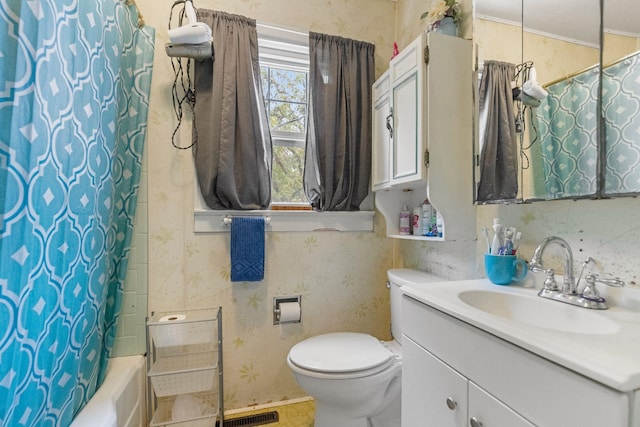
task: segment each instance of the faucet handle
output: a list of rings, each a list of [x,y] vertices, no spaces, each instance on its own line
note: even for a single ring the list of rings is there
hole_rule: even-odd
[[[590,274],[585,277],[586,284],[581,296],[586,299],[597,302],[603,302],[606,300],[602,297],[601,297],[596,287],[596,283],[601,283],[613,287],[621,287],[625,285],[625,282],[619,279],[615,278],[601,278],[596,275]]]
[[[584,289],[580,296],[585,299],[596,302],[603,303],[605,302],[605,298],[601,297],[596,287],[596,276],[592,274],[585,276],[586,285]]]
[[[617,278],[600,278],[596,275],[594,275],[594,279],[596,283],[600,283],[613,287],[623,287],[625,286],[625,282]]]

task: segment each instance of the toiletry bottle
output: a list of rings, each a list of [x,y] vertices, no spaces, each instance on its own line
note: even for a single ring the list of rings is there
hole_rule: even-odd
[[[436,224],[437,236],[439,237],[443,237],[444,233],[444,221],[442,216],[439,211],[438,213],[437,211],[436,220]]]
[[[491,246],[491,255],[498,255],[501,247],[502,247],[502,227],[503,227],[501,223],[500,218],[494,218],[494,224],[493,226],[494,234]]]
[[[400,213],[400,234],[403,235],[409,235],[410,233],[410,213],[406,205],[402,208],[402,209]]]
[[[412,215],[412,234],[416,236],[421,236],[423,229],[422,222],[423,224],[422,217],[423,209],[421,205],[414,207]]]
[[[433,208],[428,199],[425,199],[422,206],[423,213],[422,214],[422,225],[423,229],[421,234],[424,236],[429,236],[431,231],[431,224],[432,210]]]
[[[431,215],[429,222],[429,236],[436,237],[438,236],[437,223],[437,219],[439,212],[432,204]]]

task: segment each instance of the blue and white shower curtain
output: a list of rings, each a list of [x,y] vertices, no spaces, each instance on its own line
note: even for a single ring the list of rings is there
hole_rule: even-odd
[[[614,64],[603,69],[603,97],[602,106],[604,115],[607,153],[605,175],[605,194],[640,192],[640,102],[638,98],[640,91],[640,52],[636,52]]]
[[[552,85],[546,88],[549,94],[533,112],[529,135],[536,152],[540,152],[540,157],[532,156],[531,160],[534,170],[543,171],[544,181],[534,177],[534,181],[541,184],[535,188],[536,198],[552,199],[581,196],[595,194],[596,190],[597,138],[597,97],[599,76],[598,69],[594,68],[571,78]]]
[[[137,27],[137,9],[119,0],[0,0],[0,426],[66,426],[94,393],[106,368],[107,358],[114,339],[133,226],[146,125],[154,44],[154,29]]]

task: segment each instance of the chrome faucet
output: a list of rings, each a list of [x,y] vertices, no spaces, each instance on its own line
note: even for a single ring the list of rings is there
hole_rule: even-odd
[[[542,264],[542,256],[545,249],[549,244],[554,243],[558,245],[563,249],[564,255],[564,280],[562,289],[562,293],[572,295],[577,294],[575,278],[573,272],[573,255],[570,245],[563,239],[556,236],[549,236],[542,241],[536,248],[529,264],[529,269],[534,272],[547,272]]]
[[[615,287],[624,286],[624,282],[618,279],[601,279],[594,275],[590,274],[585,277],[586,284],[584,290],[579,294],[577,290],[586,266],[595,260],[589,257],[582,263],[582,267],[577,282],[573,271],[573,253],[568,243],[562,238],[555,236],[551,236],[544,239],[536,248],[529,264],[529,270],[533,272],[545,272],[547,276],[543,286],[538,295],[542,297],[574,305],[585,308],[598,309],[607,309],[608,307],[604,298],[601,297],[595,287],[596,282]],[[542,256],[545,249],[551,243],[557,244],[563,249],[565,266],[563,286],[561,290],[557,287],[554,276],[554,269],[544,269],[542,262]]]

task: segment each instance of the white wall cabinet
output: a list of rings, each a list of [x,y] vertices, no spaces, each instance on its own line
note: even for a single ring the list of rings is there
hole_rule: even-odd
[[[475,233],[472,179],[472,92],[471,41],[431,32],[421,35],[391,61],[389,69],[374,83],[372,113],[373,130],[372,163],[372,189],[376,194],[376,207],[385,217],[387,224],[387,235],[392,237],[437,240],[472,240]],[[399,235],[399,212],[405,203],[409,208],[421,204],[427,196],[444,218],[445,229],[443,238]]]
[[[616,391],[584,376],[567,369],[428,306],[405,295],[402,302],[403,322],[403,368],[402,427],[424,426],[522,427],[535,425],[549,427],[579,426],[584,427],[629,427],[637,425],[632,417],[639,398],[634,394]],[[453,411],[446,405],[449,397],[456,402]]]

